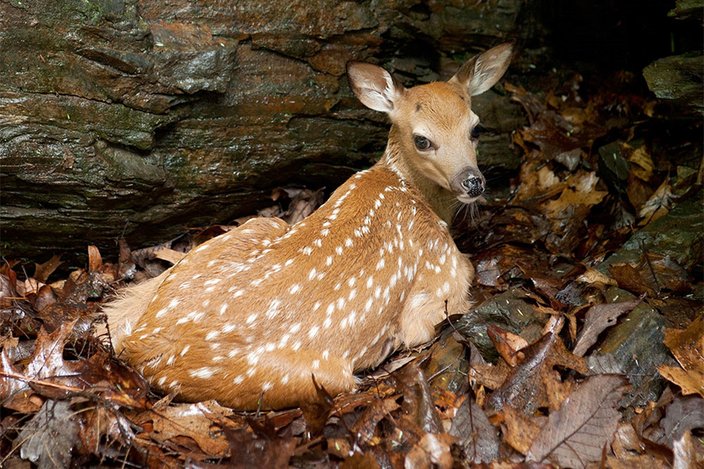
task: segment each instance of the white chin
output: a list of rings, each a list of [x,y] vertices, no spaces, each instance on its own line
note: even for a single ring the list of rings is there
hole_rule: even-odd
[[[462,194],[464,195],[459,195],[455,198],[461,202],[465,204],[470,204],[475,202],[480,198],[478,197],[470,197],[466,195]]]

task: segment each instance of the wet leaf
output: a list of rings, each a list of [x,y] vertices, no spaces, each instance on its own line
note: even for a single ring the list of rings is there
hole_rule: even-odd
[[[354,424],[351,425],[350,430],[355,437],[359,444],[366,444],[372,441],[376,436],[376,430],[379,423],[393,412],[400,408],[396,398],[388,398],[384,399],[375,399],[359,416]]]
[[[290,459],[295,453],[297,442],[293,437],[267,437],[260,433],[255,436],[246,429],[239,429],[235,430],[226,428],[225,432],[230,446],[230,467],[239,468],[246,468],[259,467],[263,468],[288,467]]]
[[[585,322],[572,353],[578,356],[584,356],[587,350],[595,344],[600,333],[610,326],[614,325],[618,317],[631,310],[641,301],[637,300],[623,302],[594,305],[587,312],[585,316]]]
[[[590,463],[599,461],[602,457],[602,449],[609,444],[617,427],[620,416],[616,405],[623,395],[625,381],[622,377],[610,375],[598,375],[589,378],[576,389],[569,398],[565,400],[559,410],[551,413],[546,424],[533,442],[527,456],[528,461],[542,462],[548,459],[564,467],[585,467]]]
[[[661,424],[664,433],[658,438],[657,442],[673,448],[673,443],[681,439],[684,434],[695,429],[704,429],[704,400],[697,396],[688,396],[686,397],[678,397],[666,408],[666,416],[662,419]]]
[[[399,382],[403,398],[402,409],[404,413],[403,417],[403,421],[411,424],[408,430],[416,434],[418,428],[427,433],[438,433],[441,428],[441,423],[434,404],[430,387],[423,372],[413,363],[410,363],[396,374],[396,378]]]
[[[639,225],[644,226],[657,220],[668,213],[672,207],[673,195],[668,180],[665,180],[657,189],[653,194],[643,205],[638,214],[640,220]]]
[[[37,464],[39,468],[68,467],[72,457],[71,450],[79,443],[78,436],[79,426],[75,414],[71,409],[69,401],[46,401],[42,407],[24,427],[17,440],[21,442],[20,454],[23,459],[27,459]]]
[[[452,422],[449,434],[456,437],[456,442],[463,450],[468,462],[476,464],[494,462],[499,456],[500,439],[498,430],[492,425],[483,410],[474,402],[467,398],[459,406]]]
[[[658,369],[661,375],[681,388],[684,395],[697,393],[704,398],[704,315],[700,314],[685,330],[671,329],[666,329],[664,342],[680,364],[681,368],[668,365],[661,365]]]
[[[491,408],[499,410],[505,405],[510,405],[516,409],[523,411],[529,414],[541,407],[549,407],[551,402],[555,403],[555,398],[560,386],[559,375],[555,374],[553,367],[557,365],[575,370],[586,375],[587,369],[583,359],[575,356],[566,350],[559,336],[554,334],[548,334],[535,343],[522,350],[525,355],[525,359],[511,371],[503,384],[490,396],[488,403]]]

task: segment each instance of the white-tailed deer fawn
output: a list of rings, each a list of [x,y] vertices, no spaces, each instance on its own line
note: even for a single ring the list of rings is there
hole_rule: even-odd
[[[358,173],[337,189],[326,203],[305,220],[291,226],[278,219],[258,218],[198,246],[162,275],[130,289],[106,308],[115,351],[144,374],[154,387],[191,401],[211,399],[238,409],[291,407],[317,398],[314,380],[332,395],[355,388],[354,372],[376,366],[400,346],[411,347],[432,339],[435,325],[449,315],[468,311],[467,289],[475,274],[472,265],[457,248],[448,230],[454,207],[474,202],[484,191],[484,179],[477,166],[475,129],[480,120],[471,110],[471,97],[490,89],[504,73],[510,61],[511,46],[505,43],[467,61],[449,82],[437,82],[406,89],[381,67],[363,63],[349,63],[348,74],[353,93],[370,109],[387,113],[392,123],[386,151],[376,166]]]

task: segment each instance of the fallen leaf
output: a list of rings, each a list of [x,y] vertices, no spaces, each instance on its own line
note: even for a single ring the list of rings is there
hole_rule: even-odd
[[[613,375],[598,375],[587,378],[563,403],[560,409],[550,414],[547,423],[538,434],[526,456],[526,460],[532,462],[543,462],[547,459],[563,467],[585,467],[590,463],[598,462],[602,457],[602,449],[610,443],[621,416],[617,409],[618,403],[625,391],[625,378]]]
[[[517,365],[524,357],[520,350],[528,346],[527,341],[520,336],[505,330],[491,323],[487,328],[487,334],[491,339],[496,349],[507,364],[512,367]]]
[[[685,395],[697,393],[704,398],[704,315],[700,314],[685,330],[673,329],[665,329],[665,337],[664,342],[680,364],[681,368],[668,365],[661,365],[658,370],[662,376],[680,387]]]
[[[457,410],[448,433],[456,438],[456,444],[462,448],[467,462],[472,464],[489,463],[498,459],[500,441],[498,429],[491,425],[484,411],[474,402],[465,397]]]
[[[5,402],[13,395],[22,390],[28,389],[28,386],[25,381],[18,378],[21,374],[18,370],[14,368],[7,355],[4,349],[0,351],[0,402]]]
[[[696,467],[701,467],[702,463],[704,463],[704,453],[701,448],[701,442],[697,442],[696,445],[700,447],[698,451],[694,443],[692,434],[689,432],[685,432],[679,439],[673,442],[673,452],[674,458],[673,465],[673,469],[686,469]]]
[[[223,407],[213,401],[206,401],[193,404],[174,404],[161,408],[152,408],[151,419],[154,430],[147,435],[157,441],[166,441],[178,436],[184,436],[193,439],[201,450],[210,457],[224,458],[228,456],[229,445],[222,428],[227,418],[232,414],[232,410]]]
[[[154,254],[155,258],[163,260],[168,262],[172,264],[176,264],[186,255],[184,252],[178,251],[168,248],[163,247],[157,250]]]
[[[442,426],[435,406],[430,387],[424,374],[420,368],[412,361],[394,375],[398,383],[398,387],[404,398],[402,404],[403,415],[401,421],[406,422],[410,424],[409,431],[413,433],[418,429],[426,433],[439,433]],[[403,428],[400,421],[398,427]]]
[[[400,407],[396,398],[387,398],[383,399],[376,399],[362,412],[354,423],[350,427],[352,434],[354,434],[358,444],[367,444],[375,438],[377,425],[385,418]]]
[[[660,423],[664,433],[658,438],[657,442],[672,448],[674,442],[680,440],[685,433],[695,429],[704,429],[704,400],[696,396],[689,396],[685,397],[676,397],[672,403],[667,407],[665,416]]]
[[[619,316],[630,311],[640,303],[640,299],[621,302],[595,305],[589,308],[585,316],[585,320],[584,325],[577,339],[577,342],[572,352],[578,356],[584,356],[587,350],[595,344],[599,335],[607,328],[614,325]]]
[[[293,193],[289,192],[289,195],[292,199],[288,209],[281,217],[290,224],[294,224],[302,220],[308,216],[322,204],[323,200],[323,190],[312,191],[307,189],[302,189]]]
[[[366,452],[362,454],[355,452],[354,454],[343,460],[340,464],[340,469],[376,469],[382,467],[380,464],[371,452]]]
[[[20,449],[20,457],[37,464],[40,468],[61,467],[69,467],[72,458],[71,450],[79,444],[78,434],[79,426],[75,413],[71,410],[69,401],[49,401],[45,402],[42,407],[23,428],[16,441],[23,443]]]
[[[102,257],[98,248],[93,245],[88,245],[88,272],[96,272],[100,270],[102,266],[103,262],[102,261]]]
[[[543,416],[529,416],[522,412],[515,409],[509,405],[505,405],[494,419],[501,424],[504,438],[507,443],[516,450],[523,454],[527,453],[536,436],[544,425],[545,425],[547,418]]]
[[[62,262],[59,255],[54,255],[47,261],[41,264],[35,263],[35,271],[33,277],[36,280],[41,283],[47,283],[48,278],[61,264]]]
[[[592,354],[586,357],[586,363],[592,375],[605,374],[626,374],[623,366],[614,355],[609,353],[610,354]]]
[[[287,436],[267,435],[262,432],[254,433],[247,429],[234,429],[224,428],[230,447],[230,454],[229,467],[238,468],[270,468],[289,467],[290,460],[295,453],[297,443],[296,439]]]
[[[638,216],[641,220],[639,226],[644,226],[658,219],[667,214],[672,207],[674,198],[668,178],[660,185],[653,194],[643,205],[638,214]]]
[[[488,400],[488,404],[492,409],[499,410],[506,404],[530,414],[542,407],[547,407],[556,402],[555,397],[549,391],[557,391],[559,376],[552,368],[557,365],[577,371],[582,374],[587,374],[587,367],[583,359],[572,354],[567,350],[557,334],[548,334],[521,351],[525,354],[525,359],[514,368],[510,372],[502,386],[492,393]]]
[[[451,448],[454,438],[447,434],[442,433],[440,434],[426,433],[414,447],[407,453],[404,466],[408,468],[436,467],[442,469],[451,469],[453,466],[453,458],[451,452]]]
[[[617,282],[610,277],[595,269],[590,268],[581,275],[576,279],[577,282],[588,283],[586,284],[594,285],[598,287],[602,287],[606,285],[617,286]]]

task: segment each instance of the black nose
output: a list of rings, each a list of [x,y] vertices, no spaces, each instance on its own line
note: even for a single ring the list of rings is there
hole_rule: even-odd
[[[465,189],[466,193],[471,197],[477,197],[481,195],[484,191],[484,184],[483,179],[477,176],[471,176],[461,182],[461,186]]]

